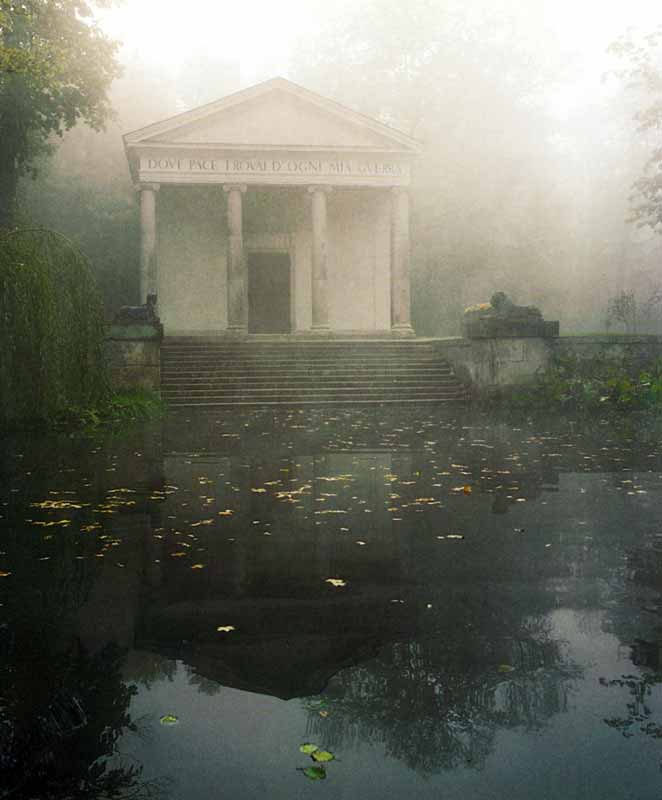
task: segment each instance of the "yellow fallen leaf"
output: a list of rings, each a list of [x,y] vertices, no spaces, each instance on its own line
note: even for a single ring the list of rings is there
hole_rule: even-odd
[[[230,632],[236,630],[235,626],[229,625],[225,625],[227,626],[218,626],[216,630],[218,631],[216,632]]]
[[[344,580],[337,578],[329,578],[324,581],[335,587],[342,587],[346,586],[346,582]]]
[[[197,570],[204,569],[206,565],[202,564],[195,564],[191,566],[191,569],[195,569]]]
[[[231,509],[227,509],[219,512],[218,513],[219,516],[230,516],[235,512]]]
[[[0,578],[9,576],[13,573],[10,572],[0,571]]]

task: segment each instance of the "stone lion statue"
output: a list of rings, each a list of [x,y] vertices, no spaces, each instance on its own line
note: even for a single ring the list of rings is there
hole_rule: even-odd
[[[122,306],[116,314],[113,322],[120,325],[139,324],[154,324],[160,322],[156,312],[157,300],[157,295],[153,293],[147,295],[145,304],[137,306]]]

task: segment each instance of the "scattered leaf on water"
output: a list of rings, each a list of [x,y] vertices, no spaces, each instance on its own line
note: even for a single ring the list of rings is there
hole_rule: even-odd
[[[312,780],[320,780],[326,778],[326,769],[322,766],[311,766],[313,767],[308,767],[302,770],[303,774],[308,778]]]
[[[305,754],[309,755],[320,749],[317,745],[310,743],[305,743],[300,746],[299,751]]]
[[[191,566],[191,569],[199,570],[204,569],[206,565],[204,564],[199,563]]]
[[[457,539],[462,540],[464,539],[464,535],[458,534],[448,534],[445,538],[452,539]]]
[[[319,716],[323,718],[325,718],[329,716],[329,712],[325,710],[320,710],[319,712]]]
[[[0,578],[7,577],[11,575],[12,574],[11,572],[1,571],[0,572]]]
[[[343,580],[338,578],[329,578],[324,581],[335,587],[342,587],[346,586],[346,581]]]
[[[217,513],[220,516],[231,516],[234,512],[234,511],[230,509],[226,509]]]
[[[335,759],[335,756],[331,752],[324,750],[320,750],[318,749],[311,753],[311,757],[318,762],[329,762]]]
[[[218,631],[216,632],[230,632],[236,630],[235,626],[229,625],[225,625],[227,626],[218,626],[216,630]]]
[[[179,721],[178,717],[168,714],[161,717],[159,721],[161,725],[166,726],[171,726],[178,725]]]
[[[472,493],[472,487],[469,485],[464,485],[463,488],[463,493],[468,495]]]

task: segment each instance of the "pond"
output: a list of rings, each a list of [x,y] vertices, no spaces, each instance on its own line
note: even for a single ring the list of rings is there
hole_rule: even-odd
[[[462,408],[260,410],[174,415],[117,432],[89,435],[17,436],[3,441],[0,461],[0,798],[120,797],[227,798],[459,798],[659,800],[662,785],[662,441],[652,430],[560,422],[511,424]]]

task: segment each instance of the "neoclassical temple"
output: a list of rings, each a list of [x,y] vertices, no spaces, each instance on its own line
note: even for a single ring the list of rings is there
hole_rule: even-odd
[[[420,147],[412,137],[279,77],[125,135],[124,142],[132,176],[140,192],[141,244],[141,300],[155,292],[166,335],[252,334],[413,335],[410,318],[410,255],[408,190],[412,162]]]

